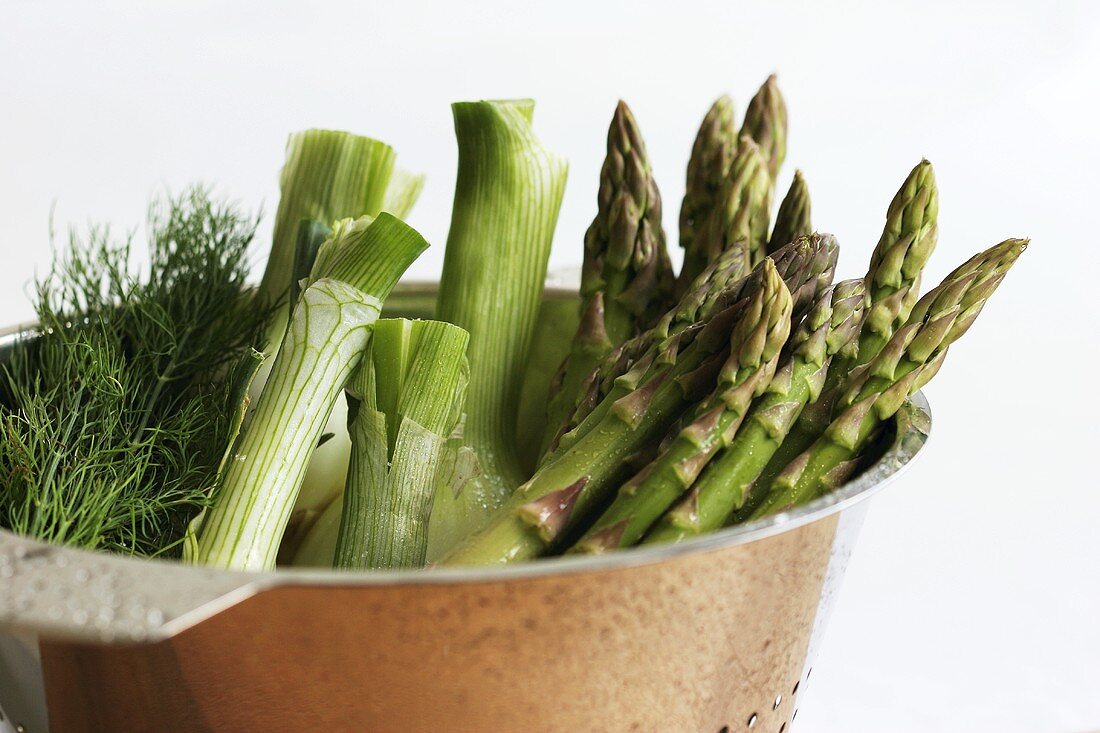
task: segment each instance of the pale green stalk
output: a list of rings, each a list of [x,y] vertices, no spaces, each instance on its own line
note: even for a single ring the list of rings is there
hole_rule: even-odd
[[[424,565],[436,469],[445,441],[459,419],[467,377],[465,355],[468,333],[446,322],[385,319],[376,322],[368,354],[347,387],[352,450],[343,502],[341,526],[335,552],[334,566],[347,569],[417,567]]]
[[[298,300],[270,376],[223,475],[216,503],[204,518],[191,561],[226,568],[258,570],[272,568],[308,463],[335,403],[365,349],[373,322],[378,318],[383,301],[406,268],[428,246],[418,233],[388,214],[337,223],[332,239],[321,246],[312,279]]]
[[[426,177],[422,174],[415,174],[399,166],[395,166],[383,200],[382,210],[392,214],[397,217],[403,219],[410,213],[422,190]]]
[[[566,179],[566,162],[539,143],[531,126],[533,101],[470,101],[453,105],[458,151],[458,169],[454,205],[437,305],[437,318],[460,326],[469,332],[470,379],[463,442],[477,455],[481,473],[462,489],[456,501],[436,501],[429,533],[438,535],[433,546],[445,546],[476,529],[490,510],[503,502],[525,477],[516,448],[516,411],[544,286],[548,256]]]
[[[291,282],[299,227],[302,220],[316,220],[327,225],[339,219],[378,214],[381,210],[394,165],[395,153],[389,145],[370,138],[332,130],[312,129],[290,135],[287,145],[287,159],[280,177],[280,202],[276,213],[272,248],[259,290],[261,297],[271,304],[283,299]]]

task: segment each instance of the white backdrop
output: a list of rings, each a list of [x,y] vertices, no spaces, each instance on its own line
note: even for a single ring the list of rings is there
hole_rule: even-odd
[[[1096,230],[1100,61],[1100,6],[1092,3],[713,3],[485,2],[442,3],[6,2],[0,8],[0,319],[8,324],[31,316],[24,285],[49,259],[47,232],[51,206],[58,225],[110,220],[121,230],[140,224],[150,192],[203,179],[254,207],[273,212],[286,133],[310,126],[345,128],[389,141],[405,165],[430,176],[411,221],[435,244],[412,274],[437,276],[449,218],[456,157],[448,101],[472,98],[530,96],[537,99],[536,128],[544,142],[571,160],[571,173],[551,266],[578,263],[583,231],[591,217],[607,122],[619,96],[629,101],[641,125],[666,202],[666,224],[673,233],[692,136],[705,108],[720,92],[734,93],[740,112],[766,74],[777,71],[792,117],[784,190],[795,165],[804,170],[812,190],[815,225],[840,237],[843,277],[862,273],[893,191],[922,155],[934,162],[941,191],[941,239],[926,282],[932,282],[970,254],[1009,236],[1031,236],[1034,244],[928,391],[936,426],[926,457],[873,505],[795,729],[800,732],[973,731],[1076,733],[1100,726],[1100,580],[1100,483],[1095,470],[1097,390],[1088,380],[1098,359]]]

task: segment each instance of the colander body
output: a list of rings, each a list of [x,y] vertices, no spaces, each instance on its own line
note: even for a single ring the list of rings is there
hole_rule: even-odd
[[[0,682],[23,679],[0,689],[0,708],[32,733],[49,725],[51,731],[272,731],[314,729],[369,731],[681,731],[790,730],[801,692],[811,683],[811,665],[870,497],[896,477],[923,448],[930,426],[928,405],[919,393],[900,411],[877,459],[836,492],[794,510],[677,544],[649,546],[593,557],[552,558],[505,568],[444,568],[425,571],[345,573],[311,570],[246,573],[189,567],[166,561],[144,561],[50,546],[0,531]],[[422,285],[410,297],[430,295]]]

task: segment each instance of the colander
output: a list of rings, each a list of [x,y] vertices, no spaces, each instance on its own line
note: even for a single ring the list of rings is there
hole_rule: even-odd
[[[268,573],[222,571],[55,547],[0,531],[0,708],[7,724],[30,732],[51,731],[370,731],[731,733],[735,731],[789,731],[819,643],[870,496],[898,476],[926,443],[930,422],[928,404],[918,393],[899,413],[869,466],[838,491],[794,510],[673,545],[647,546],[598,556],[554,558],[508,567],[353,573],[291,569]],[[397,290],[390,300],[412,304],[429,293],[422,284]],[[572,298],[576,291],[549,289],[547,298]]]

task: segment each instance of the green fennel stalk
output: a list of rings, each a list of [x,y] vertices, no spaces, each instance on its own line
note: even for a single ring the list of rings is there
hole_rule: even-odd
[[[462,443],[476,454],[480,473],[455,495],[449,489],[440,491],[434,504],[429,534],[434,552],[439,552],[480,525],[487,513],[504,501],[525,477],[516,448],[516,409],[544,286],[550,246],[564,190],[567,168],[565,161],[545,148],[535,136],[531,124],[534,103],[528,100],[463,102],[452,105],[458,146],[458,169],[454,203],[435,317],[462,327],[470,333],[468,353],[470,376]]]
[[[309,460],[342,389],[360,359],[383,301],[406,268],[428,246],[417,232],[385,212],[376,218],[339,221],[331,238],[320,247],[310,282],[297,301],[273,369],[225,472],[215,505],[206,514],[189,559],[197,563],[237,569],[271,569]]]
[[[375,324],[368,351],[348,386],[349,424],[352,448],[334,565],[344,569],[422,567],[426,555],[428,527],[437,465],[446,440],[459,419],[468,378],[465,350],[470,336],[463,330],[447,322],[384,318]]]

